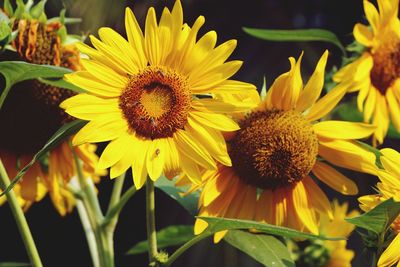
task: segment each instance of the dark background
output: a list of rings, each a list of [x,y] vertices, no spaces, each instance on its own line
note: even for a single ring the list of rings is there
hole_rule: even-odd
[[[247,35],[242,30],[243,26],[251,27],[288,29],[299,28],[325,28],[337,34],[343,43],[348,44],[352,39],[351,33],[355,22],[364,21],[362,4],[361,0],[352,1],[346,0],[251,0],[243,1],[221,0],[182,0],[185,20],[191,26],[197,16],[204,15],[207,21],[201,30],[202,34],[210,30],[217,30],[219,44],[233,38],[238,39],[238,46],[231,59],[242,59],[245,63],[235,78],[256,84],[260,89],[265,74],[268,86],[280,74],[289,70],[288,56],[293,56],[297,58],[303,49],[305,53],[302,69],[304,79],[308,76],[315,66],[317,60],[326,48],[330,50],[329,67],[341,63],[341,55],[339,49],[329,44],[316,42],[312,43],[278,43],[261,41]],[[60,217],[53,207],[47,196],[43,201],[33,205],[26,215],[45,266],[91,266],[91,261],[83,231],[76,210],[64,218]],[[65,5],[68,17],[80,17],[84,20],[80,25],[70,27],[70,33],[91,33],[96,35],[96,29],[102,26],[112,27],[125,36],[124,23],[124,6],[131,6],[142,26],[147,10],[150,6],[155,6],[159,15],[165,4],[171,8],[175,1],[147,0],[127,1],[91,0],[80,1],[68,0],[49,0],[46,6],[48,17],[58,16],[59,11]],[[115,252],[116,266],[147,266],[147,255],[127,256],[126,251],[135,243],[145,239],[145,206],[144,199],[145,193],[142,189],[131,200],[123,211],[116,230],[115,239]],[[217,245],[213,245],[210,238],[191,248],[172,266],[201,266],[217,267],[261,266],[253,260],[223,242]],[[4,205],[0,210],[0,262],[9,261],[28,262],[24,247],[8,207]],[[156,216],[158,229],[174,224],[192,224],[194,220],[180,205],[160,191],[156,191]],[[108,203],[113,182],[105,176],[99,186],[99,194],[104,210]],[[376,180],[361,174],[348,173],[351,177],[356,179],[360,187],[360,195],[370,193],[370,187]],[[351,247],[359,252],[361,245],[359,238],[355,236],[350,243]],[[353,266],[363,266],[360,252],[353,262]],[[356,206],[356,198],[340,197],[341,200],[352,201],[352,207]],[[133,184],[129,176],[125,183],[125,188]],[[336,194],[325,186],[325,190],[331,197]]]

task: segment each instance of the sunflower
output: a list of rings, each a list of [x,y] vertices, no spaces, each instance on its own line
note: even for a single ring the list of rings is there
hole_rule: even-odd
[[[259,103],[258,107],[237,119],[241,129],[231,134],[227,141],[229,154],[232,160],[232,167],[220,165],[217,170],[207,170],[202,177],[204,185],[199,202],[200,216],[213,216],[254,220],[316,233],[318,232],[318,214],[327,214],[332,217],[332,211],[328,199],[311,176],[311,172],[319,180],[342,194],[351,195],[357,194],[358,189],[355,183],[337,171],[331,164],[341,167],[374,174],[375,168],[375,155],[359,146],[354,139],[365,138],[372,134],[376,128],[368,124],[337,121],[317,121],[332,110],[343,95],[339,87],[318,100],[323,87],[324,73],[328,52],[326,51],[322,56],[307,84],[303,87],[300,69],[302,54],[296,63],[295,58],[290,58],[291,69],[277,78],[267,93],[265,99]],[[196,220],[195,232],[200,234],[207,225],[203,220]],[[214,237],[216,241],[223,237],[224,233],[220,233]]]
[[[148,9],[144,35],[132,11],[127,7],[125,16],[126,40],[110,28],[101,28],[99,32],[100,40],[90,35],[91,41],[95,49],[83,44],[79,44],[80,51],[89,56],[89,60],[81,60],[85,70],[65,75],[66,80],[87,90],[86,94],[80,94],[64,101],[61,106],[72,116],[89,121],[77,134],[72,141],[74,145],[107,141],[111,141],[100,156],[99,168],[111,168],[109,175],[113,178],[132,168],[134,183],[137,188],[141,188],[145,182],[147,175],[154,181],[163,173],[168,176],[173,176],[182,170],[195,183],[199,183],[200,173],[199,166],[209,169],[216,169],[216,161],[224,165],[231,165],[221,131],[233,131],[239,129],[238,124],[229,117],[223,114],[229,111],[244,111],[253,105],[247,101],[239,101],[227,102],[215,97],[216,93],[242,93],[246,91],[255,92],[255,87],[250,84],[229,79],[242,65],[241,61],[233,61],[225,62],[236,46],[236,40],[228,41],[216,47],[217,36],[214,31],[210,31],[197,40],[198,31],[204,23],[204,16],[199,16],[191,27],[183,23],[183,15],[181,3],[177,0],[171,11],[165,7],[158,23],[154,8]]]
[[[348,203],[341,204],[335,199],[332,204],[333,212],[333,221],[327,216],[322,216],[320,224],[320,233],[330,237],[342,237],[346,238],[350,236],[355,227],[355,226],[345,221],[345,218],[350,218],[359,215],[359,212],[355,210],[348,212]],[[351,262],[354,257],[354,251],[347,249],[346,246],[347,240],[343,240],[333,241],[325,240],[323,242],[325,247],[328,251],[329,255],[329,259],[324,266],[327,267],[351,267]]]
[[[377,184],[378,194],[359,197],[360,207],[362,210],[367,211],[373,208],[382,202],[391,198],[399,202],[400,182],[400,171],[399,167],[400,157],[400,153],[390,148],[386,148],[379,151],[381,152],[380,160],[384,168],[377,171],[380,182]],[[398,217],[391,226],[392,230],[396,235],[390,244],[382,254],[378,262],[378,267],[389,267],[397,263],[397,267],[400,263],[400,254],[398,253],[400,248],[400,217]]]
[[[19,170],[29,162],[35,154],[62,125],[73,120],[59,106],[60,102],[75,93],[34,80],[18,84],[12,89],[0,112],[0,120],[4,131],[0,131],[0,156],[10,177],[15,177]],[[56,209],[63,216],[72,209],[74,202],[74,197],[67,187],[69,181],[76,173],[72,151],[68,140],[59,145],[51,151],[41,161],[34,164],[25,175],[20,183],[16,185],[16,194],[25,210],[33,203],[41,200],[48,191]],[[65,67],[74,70],[81,69],[79,52],[74,44],[63,44],[62,39],[59,35],[59,30],[64,26],[59,22],[44,23],[36,19],[25,19],[17,17],[11,17],[14,30],[18,30],[18,34],[12,44],[17,53],[9,55],[7,59],[20,60],[37,64],[45,64]],[[98,159],[95,153],[95,146],[87,144],[74,148],[74,153],[84,162],[85,176],[98,180],[104,171],[95,169]],[[0,202],[5,202],[4,196]]]
[[[303,242],[301,250],[295,241],[290,240],[288,244],[288,248],[296,262],[300,266],[310,266],[333,267],[351,267],[351,262],[354,256],[354,252],[346,248],[347,240],[330,241],[332,240],[315,240],[305,241],[310,243],[306,245]],[[336,199],[331,203],[333,215],[333,219],[325,214],[321,214],[319,229],[321,234],[325,236],[343,238],[347,238],[355,228],[355,226],[345,221],[345,218],[357,216],[359,213],[355,210],[348,212],[348,203],[340,204]]]
[[[374,144],[383,142],[389,128],[390,118],[395,128],[400,131],[400,93],[399,89],[400,67],[400,25],[398,17],[399,0],[378,0],[379,13],[373,4],[368,1],[364,1],[364,8],[367,19],[370,25],[369,27],[359,23],[355,25],[353,32],[356,41],[365,47],[366,49],[358,59],[344,67],[335,74],[333,79],[347,89],[347,92],[354,92],[358,91],[357,104],[359,110],[363,112],[364,122],[370,122],[377,127],[374,136]]]

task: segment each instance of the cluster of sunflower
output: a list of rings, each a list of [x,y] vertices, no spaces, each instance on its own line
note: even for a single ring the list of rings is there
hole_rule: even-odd
[[[344,219],[358,215],[358,211],[348,211],[348,204],[330,200],[321,188],[321,183],[344,195],[358,195],[357,184],[338,170],[346,169],[378,176],[376,194],[359,198],[361,210],[371,210],[386,200],[400,198],[400,154],[391,148],[373,149],[383,143],[391,121],[396,130],[400,131],[400,25],[398,17],[399,0],[378,0],[378,8],[368,1],[363,2],[369,25],[356,24],[353,31],[355,40],[362,49],[358,56],[333,75],[334,87],[324,93],[325,69],[329,55],[328,50],[323,53],[308,81],[304,85],[301,72],[302,54],[296,59],[291,57],[289,71],[278,76],[267,91],[264,87],[259,94],[255,85],[231,79],[241,66],[241,61],[227,61],[237,45],[235,39],[217,45],[217,34],[213,31],[197,36],[206,19],[200,15],[191,26],[184,22],[181,2],[177,0],[172,9],[164,8],[159,21],[153,7],[148,10],[143,32],[130,8],[125,14],[126,39],[109,27],[99,28],[99,39],[90,34],[91,46],[84,44],[81,39],[66,34],[64,13],[58,18],[48,20],[43,10],[45,0],[36,4],[18,2],[15,11],[7,0],[2,12],[14,35],[7,40],[8,53],[0,55],[2,61],[16,60],[39,65],[50,65],[71,69],[64,77],[65,82],[82,89],[80,94],[42,80],[28,80],[14,85],[0,110],[0,122],[4,130],[0,131],[0,157],[8,176],[15,177],[58,129],[77,119],[84,121],[84,126],[75,134],[59,143],[30,167],[13,189],[24,211],[48,193],[61,216],[71,212],[80,197],[74,186],[79,175],[82,189],[86,187],[86,179],[96,182],[109,171],[110,178],[120,177],[131,169],[135,191],[147,185],[148,205],[155,205],[151,198],[155,181],[164,176],[176,182],[176,186],[190,186],[186,195],[199,190],[198,216],[238,219],[285,227],[312,234],[333,237],[348,237],[355,227]],[[311,241],[304,247],[301,240],[286,241],[298,263],[310,266],[350,266],[355,253],[346,248],[346,240]],[[365,122],[352,122],[328,118],[346,94],[358,91],[357,104]],[[391,224],[392,240],[379,255],[378,267],[399,265],[400,217]],[[157,250],[155,235],[148,228],[151,266],[164,263]],[[194,234],[201,235],[210,224],[199,217],[194,224]],[[228,229],[214,233],[214,241],[218,242],[226,236]],[[95,143],[108,142],[98,158]],[[371,137],[373,148],[358,141]],[[147,218],[151,227],[154,222],[150,211]],[[100,266],[113,266],[109,263]]]

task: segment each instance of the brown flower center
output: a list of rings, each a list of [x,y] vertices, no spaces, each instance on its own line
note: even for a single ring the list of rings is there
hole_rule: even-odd
[[[373,67],[370,74],[371,82],[374,86],[384,96],[389,87],[393,86],[393,84],[400,76],[400,41],[396,39],[397,40],[389,40],[385,42],[372,54],[373,58]]]
[[[239,176],[241,180],[250,185],[264,189],[274,189],[294,184],[301,180],[310,172],[315,163],[318,152],[318,140],[311,124],[299,113],[294,111],[269,110],[261,112],[253,112],[240,122],[241,128],[233,139],[229,143],[229,154],[232,160],[232,164]]]
[[[131,76],[127,86],[120,96],[120,107],[131,129],[143,137],[153,139],[171,137],[177,129],[183,129],[187,122],[187,118],[191,102],[191,92],[186,79],[175,72],[157,67],[150,67],[135,75]]]
[[[75,94],[71,91],[44,84],[36,80],[30,80],[15,85],[10,92],[0,113],[0,120],[5,131],[0,131],[0,149],[5,149],[18,154],[37,152],[45,143],[63,124],[73,119],[58,106],[62,101]],[[31,63],[61,66],[75,70],[80,70],[79,53],[75,46],[71,45],[65,46],[61,45],[57,32],[59,25],[55,24],[44,25],[35,20],[20,20],[13,25],[18,31],[18,35],[14,41],[13,44],[19,56],[13,55],[6,60],[22,60]]]

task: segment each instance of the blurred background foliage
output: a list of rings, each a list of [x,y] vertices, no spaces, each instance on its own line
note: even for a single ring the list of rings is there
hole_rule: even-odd
[[[249,0],[243,1],[221,0],[182,0],[185,20],[190,26],[199,15],[205,15],[206,22],[202,29],[202,34],[210,30],[216,30],[218,35],[218,44],[233,38],[238,40],[238,47],[231,58],[244,60],[244,65],[234,78],[253,83],[260,89],[265,75],[268,87],[278,75],[289,70],[288,56],[298,57],[304,49],[303,77],[305,81],[317,60],[327,47],[330,51],[328,69],[341,64],[341,51],[333,45],[319,42],[309,43],[289,43],[267,42],[253,38],[243,32],[242,27],[280,29],[323,28],[334,32],[345,45],[352,41],[353,24],[364,21],[361,0],[352,1],[340,0]],[[45,266],[91,266],[91,261],[86,242],[76,211],[64,218],[60,217],[49,201],[42,201],[33,205],[26,215]],[[124,10],[127,5],[133,8],[140,24],[144,26],[144,19],[148,8],[153,5],[160,14],[164,5],[172,6],[174,0],[138,0],[134,1],[112,0],[48,0],[46,7],[48,18],[58,16],[60,10],[65,7],[68,17],[79,17],[83,20],[81,24],[69,26],[69,33],[97,35],[97,28],[104,26],[113,28],[125,36],[124,29]],[[126,252],[137,242],[145,239],[145,208],[144,197],[145,193],[142,189],[136,194],[123,211],[115,234],[116,266],[147,266],[147,254],[127,256]],[[173,266],[199,266],[218,267],[261,266],[246,255],[223,242],[213,245],[211,239],[207,239],[191,249],[176,262]],[[0,209],[1,240],[0,245],[0,261],[28,261],[18,232],[8,207],[4,205]],[[182,207],[162,192],[156,191],[156,204],[157,228],[161,229],[171,224],[192,224],[194,220]],[[342,171],[357,181],[360,188],[360,195],[370,193],[372,185],[376,182],[375,178],[347,171]],[[106,176],[99,186],[100,199],[105,206],[110,197],[112,182]],[[353,235],[350,244],[351,248],[357,251],[357,256],[353,262],[353,266],[363,266],[362,254],[359,248],[362,240]],[[340,201],[350,201],[353,208],[357,206],[356,197],[342,197]],[[330,197],[336,197],[335,193],[324,185],[323,187]],[[132,185],[132,179],[125,179],[126,187]],[[396,148],[395,143],[389,145]],[[4,3],[0,0],[0,7]]]

